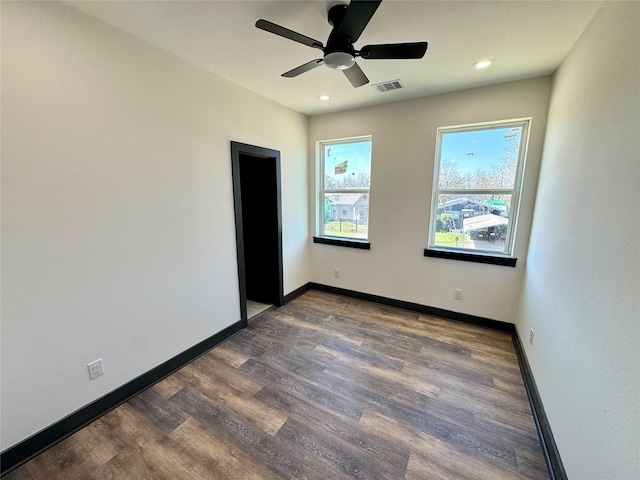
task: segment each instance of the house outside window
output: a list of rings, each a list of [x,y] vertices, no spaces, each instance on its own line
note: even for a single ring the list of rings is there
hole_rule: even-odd
[[[322,237],[337,237],[341,239],[368,240],[372,139],[368,136],[355,138],[319,142],[318,169],[319,176],[318,207],[319,222],[318,235]]]
[[[517,216],[526,154],[530,119],[513,120],[453,127],[438,128],[429,242],[430,249],[512,256],[517,220]]]

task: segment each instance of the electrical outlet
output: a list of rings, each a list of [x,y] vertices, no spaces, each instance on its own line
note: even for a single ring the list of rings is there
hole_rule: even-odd
[[[534,333],[535,335],[534,329],[531,328],[530,330],[529,337],[529,341],[530,345],[533,345],[534,337]]]
[[[334,268],[334,276],[335,278],[339,278],[340,276],[340,269],[336,268]]]
[[[90,379],[93,379],[99,376],[104,374],[104,367],[102,361],[102,359],[98,359],[88,364],[87,363],[87,367],[89,372]]]
[[[461,289],[456,288],[455,290],[454,288],[454,299],[457,300],[462,300],[463,296],[463,290]]]

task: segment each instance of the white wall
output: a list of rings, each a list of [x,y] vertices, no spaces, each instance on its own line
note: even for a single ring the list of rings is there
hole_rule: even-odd
[[[233,140],[281,150],[285,294],[310,281],[308,254],[308,118],[271,102],[65,6],[53,3],[2,2],[2,413],[2,451],[240,319],[229,142]],[[102,357],[107,374],[90,382],[85,364]]]
[[[526,352],[569,478],[580,480],[627,480],[640,478],[640,217],[638,213],[640,196],[640,2],[607,2],[564,61],[554,78],[547,132],[527,265],[517,325],[521,338],[527,338],[529,329],[534,327],[536,334],[533,348],[526,343]]]
[[[311,254],[312,278],[314,282],[513,323],[515,318],[526,254],[538,172],[542,150],[550,88],[550,77],[505,84],[314,117],[310,118],[310,147],[311,191],[315,192],[315,141],[372,134],[372,173],[369,235],[371,246],[370,251],[314,243]],[[515,118],[532,117],[529,150],[515,252],[518,261],[516,268],[425,257],[422,253],[427,244],[437,127]],[[464,293],[462,302],[453,298],[454,288],[462,288]],[[333,278],[333,267],[341,268],[340,279]],[[312,204],[310,215],[315,219],[316,213]]]

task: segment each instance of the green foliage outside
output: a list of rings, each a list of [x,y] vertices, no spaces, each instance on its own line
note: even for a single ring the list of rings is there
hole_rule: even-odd
[[[356,222],[341,221],[343,222],[335,221],[325,223],[325,235],[345,237],[362,238],[366,238],[368,231],[368,225],[364,224],[358,224],[356,233]]]
[[[436,232],[450,232],[454,228],[455,224],[454,225],[453,215],[450,213],[443,213],[438,215],[436,219]]]

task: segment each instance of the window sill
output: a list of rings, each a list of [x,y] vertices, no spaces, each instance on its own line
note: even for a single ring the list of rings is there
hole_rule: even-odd
[[[426,248],[424,251],[424,257],[431,257],[455,260],[504,266],[514,267],[516,266],[517,258],[508,256],[483,254],[444,250],[432,249]]]
[[[370,250],[370,245],[369,241],[365,240],[361,240],[341,238],[334,237],[314,236],[313,239],[313,243],[315,243],[353,248],[361,249]]]

